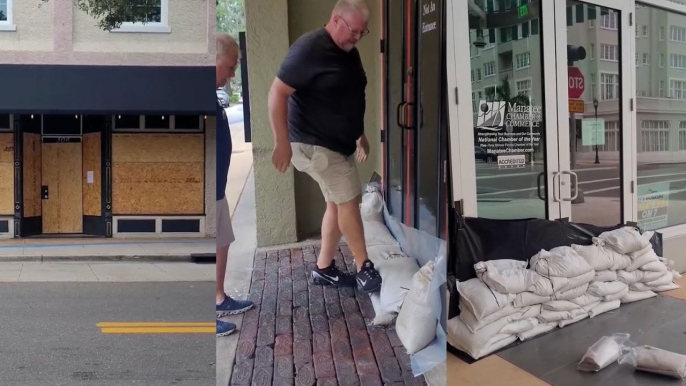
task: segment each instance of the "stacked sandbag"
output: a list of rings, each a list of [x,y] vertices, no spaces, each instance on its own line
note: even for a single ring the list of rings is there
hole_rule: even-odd
[[[562,327],[588,317],[591,309],[600,303],[600,299],[595,299],[585,296],[590,284],[596,276],[595,269],[571,247],[560,247],[547,251],[541,251],[531,259],[531,269],[541,275],[542,279],[528,290],[536,296],[550,296],[550,299],[542,303],[542,312],[537,318],[540,323],[555,323]]]
[[[513,260],[495,260],[476,263],[475,268],[478,277],[461,283],[457,283],[457,288],[460,298],[460,315],[448,321],[448,341],[455,347],[466,352],[476,359],[493,352],[510,344],[522,336],[521,340],[529,338],[527,333],[537,328],[539,324],[536,318],[541,312],[540,304],[516,308],[513,303],[517,295],[541,280],[540,275],[526,268],[527,263]]]
[[[616,230],[604,233],[594,240],[595,247],[614,252],[622,256],[622,264],[615,265],[612,269],[616,268],[617,281],[625,284],[628,289],[625,295],[619,299],[623,303],[627,303],[645,299],[656,296],[656,292],[669,291],[680,287],[673,280],[681,276],[666,264],[666,260],[658,256],[654,251],[650,241],[655,232],[647,232],[642,235],[635,229],[631,227],[625,227]]]
[[[368,187],[362,198],[362,202],[360,206],[368,255],[382,278],[381,290],[370,295],[373,307],[375,311],[374,325],[389,325],[394,321],[400,310],[414,276],[420,268],[415,259],[405,254],[386,226],[383,218],[384,202],[381,193],[373,187]]]

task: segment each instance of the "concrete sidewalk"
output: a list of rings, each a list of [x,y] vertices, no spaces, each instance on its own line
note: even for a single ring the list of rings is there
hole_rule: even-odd
[[[148,263],[138,262],[134,263],[122,262],[106,263],[90,262],[84,263],[52,262],[48,263],[28,262],[23,263],[1,262],[0,267],[0,283],[17,282],[210,282],[215,280],[215,264],[169,263]]]
[[[21,239],[22,240],[5,240],[0,248],[0,261],[5,262],[88,261],[161,261],[184,262],[191,261],[192,255],[201,254],[214,254],[216,250],[215,239],[194,239],[166,241],[158,239],[153,240],[127,239]]]

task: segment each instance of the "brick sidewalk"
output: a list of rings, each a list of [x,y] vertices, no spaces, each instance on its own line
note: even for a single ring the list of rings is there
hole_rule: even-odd
[[[382,329],[366,325],[375,315],[369,296],[351,288],[337,288],[312,284],[309,274],[315,265],[319,250],[312,246],[289,250],[281,250],[256,253],[250,295],[256,306],[245,314],[238,344],[231,385],[328,385],[426,385],[423,377],[414,378],[411,372],[409,357],[393,329]],[[338,268],[356,272],[352,256],[347,246],[342,246],[336,256]]]

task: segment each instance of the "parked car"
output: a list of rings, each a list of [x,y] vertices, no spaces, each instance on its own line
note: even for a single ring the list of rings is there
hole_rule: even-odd
[[[223,88],[219,88],[216,90],[217,98],[221,106],[225,108],[229,106],[229,95]]]
[[[488,163],[489,162],[493,162],[497,161],[497,155],[490,153],[486,150],[480,147],[475,146],[475,158],[476,160],[480,160]]]

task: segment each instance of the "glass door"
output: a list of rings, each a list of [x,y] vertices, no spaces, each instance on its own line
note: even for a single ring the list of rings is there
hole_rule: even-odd
[[[559,200],[555,199],[560,192],[554,184],[554,177],[559,171],[556,67],[550,64],[555,63],[555,8],[553,0],[457,0],[450,3],[448,27],[448,94],[455,93],[450,105],[451,162],[453,173],[453,194],[455,199],[461,198],[465,215],[499,219],[544,218],[558,218],[561,212]]]
[[[631,71],[634,61],[631,57],[629,45],[633,1],[621,0],[555,0],[555,7],[558,86],[559,170],[553,177],[560,192],[553,198],[561,203],[560,216],[576,222],[605,226],[615,225],[623,222],[631,212],[632,201],[630,197],[632,135],[631,130],[631,111],[633,100],[630,81]],[[634,62],[638,65],[641,59],[637,55]]]

